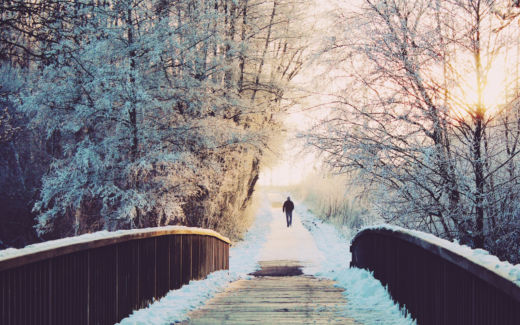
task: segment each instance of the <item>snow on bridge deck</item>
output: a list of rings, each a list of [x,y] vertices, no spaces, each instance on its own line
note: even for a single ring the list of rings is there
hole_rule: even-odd
[[[192,324],[295,324],[382,324],[416,324],[394,304],[385,288],[365,270],[349,268],[350,259],[349,240],[341,236],[333,226],[323,223],[307,210],[304,205],[297,202],[292,227],[287,229],[281,203],[287,195],[280,193],[269,193],[264,199],[255,222],[246,235],[244,241],[234,243],[230,250],[230,270],[213,272],[206,279],[191,282],[180,289],[171,291],[168,295],[146,308],[136,311],[129,317],[121,321],[120,325],[169,324],[175,323]]]
[[[286,227],[285,217],[282,213],[281,204],[273,203],[271,212],[273,216],[266,242],[261,251],[259,264],[261,269],[253,273],[253,279],[235,281],[223,292],[217,295],[201,308],[190,313],[189,318],[184,324],[256,324],[260,322],[266,324],[356,324],[353,320],[340,315],[347,302],[343,294],[344,289],[334,286],[335,282],[331,280],[303,274],[302,267],[307,271],[316,269],[323,260],[323,256],[316,246],[312,237],[296,217],[291,228]]]
[[[271,261],[260,263],[262,269],[256,273],[255,277],[249,280],[240,280],[233,283],[223,292],[214,297],[203,307],[191,313],[188,320],[182,323],[187,324],[256,324],[260,322],[266,324],[356,324],[353,320],[341,315],[341,306],[347,303],[343,293],[343,289],[334,286],[334,281],[307,275],[290,275],[295,269],[299,270],[297,261]]]

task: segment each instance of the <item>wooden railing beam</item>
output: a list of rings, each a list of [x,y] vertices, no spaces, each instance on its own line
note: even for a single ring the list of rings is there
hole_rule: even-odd
[[[228,267],[227,252],[217,256],[217,252],[229,250],[230,240],[212,231],[186,228],[176,229],[167,226],[165,230],[145,230],[141,233],[118,234],[111,238],[105,238],[41,250],[23,255],[0,259],[0,324],[12,325],[35,324],[86,324],[113,324],[130,314],[133,310],[144,307],[154,299],[162,297],[170,290],[179,288],[193,279],[201,279],[211,272]],[[219,250],[210,248],[219,246]]]
[[[351,266],[370,270],[381,283],[387,287],[394,300],[407,309],[419,324],[455,324],[459,325],[500,324],[520,324],[520,288],[517,284],[453,251],[431,242],[404,232],[399,232],[388,229],[366,229],[356,235],[351,245],[352,259]]]

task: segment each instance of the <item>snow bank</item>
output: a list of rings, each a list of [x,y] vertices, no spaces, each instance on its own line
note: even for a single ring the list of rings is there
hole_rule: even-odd
[[[266,240],[272,216],[268,199],[264,197],[263,203],[257,216],[255,222],[245,237],[244,241],[240,242],[230,249],[230,270],[224,270],[215,272],[209,275],[206,279],[193,281],[179,289],[170,291],[166,296],[155,302],[146,308],[135,311],[128,317],[122,320],[119,324],[124,325],[169,324],[186,320],[188,312],[204,305],[206,301],[225,289],[229,283],[241,279],[246,279],[250,277],[248,274],[256,271],[259,267],[257,262],[260,253],[260,249]]]
[[[10,248],[4,250],[0,250],[0,261],[25,255],[37,253],[63,247],[91,242],[98,240],[118,238],[134,235],[152,233],[159,231],[167,231],[183,233],[202,233],[215,236],[227,240],[229,240],[216,232],[211,230],[200,228],[180,226],[166,226],[164,227],[159,227],[139,229],[112,231],[102,231],[54,240],[33,244],[20,249]]]
[[[415,230],[412,230],[388,224],[379,225],[363,228],[362,231],[367,229],[382,230],[389,230],[395,232],[407,234],[419,238],[424,241],[448,250],[469,260],[476,264],[480,265],[487,269],[520,286],[520,264],[513,265],[506,261],[500,261],[497,256],[491,255],[488,251],[481,249],[473,249],[468,246],[442,239],[431,234]]]
[[[374,278],[371,273],[365,270],[349,267],[351,259],[349,240],[339,233],[334,226],[324,223],[316,218],[303,204],[299,203],[296,208],[296,212],[300,217],[304,226],[310,231],[319,249],[325,257],[319,271],[314,275],[331,279],[337,282],[337,286],[344,288],[344,293],[348,302],[343,311],[344,315],[366,325],[375,324],[397,325],[404,324],[415,324],[415,321],[400,310],[398,305],[394,303],[388,292],[379,281]]]

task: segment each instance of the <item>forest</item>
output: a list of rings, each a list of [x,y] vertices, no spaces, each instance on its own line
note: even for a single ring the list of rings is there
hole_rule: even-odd
[[[20,247],[35,241],[71,236],[93,231],[137,228],[177,224],[217,229],[232,238],[238,238],[248,225],[242,216],[249,205],[260,167],[271,159],[284,129],[278,115],[284,108],[284,95],[289,83],[301,70],[306,46],[297,26],[301,4],[290,0],[199,0],[166,1],[162,0],[5,0],[0,6],[0,100],[1,104],[0,127],[0,245]]]
[[[298,144],[317,154],[322,175],[303,180],[296,191],[312,198],[322,218],[334,218],[354,229],[380,221],[420,230],[487,251],[513,263],[520,263],[520,4],[515,0],[357,0],[353,1],[247,0],[3,0],[0,13],[0,247],[20,247],[33,242],[104,230],[128,229],[178,224],[216,229],[232,239],[239,239],[251,223],[249,212],[260,171],[280,159],[288,127],[285,117],[296,112],[312,114],[312,125],[297,135]]]
[[[348,175],[350,185],[368,202],[373,213],[385,222],[423,231],[476,248],[481,248],[515,264],[520,263],[520,116],[519,79],[520,37],[518,2],[483,0],[412,1],[402,0],[364,0],[356,10],[346,6],[336,12],[336,22],[321,51],[322,59],[329,68],[324,73],[336,83],[331,89],[327,114],[304,137],[307,143],[322,152],[325,161],[336,174]]]

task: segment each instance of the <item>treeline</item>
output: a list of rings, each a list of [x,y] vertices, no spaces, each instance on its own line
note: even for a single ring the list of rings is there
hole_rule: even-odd
[[[261,165],[266,161],[282,130],[277,114],[287,105],[284,96],[288,84],[302,68],[306,45],[296,24],[301,20],[301,4],[290,0],[185,0],[175,1],[153,0],[5,0],[0,6],[0,210],[0,239],[4,246],[20,246],[41,238],[49,239],[105,229],[109,230],[178,224],[214,228],[235,239],[244,229],[243,212],[248,207]]]
[[[486,249],[503,259],[520,263],[520,96],[519,77],[520,49],[517,4],[510,1],[455,0],[451,1],[412,0],[404,1],[364,0],[360,8],[340,7],[333,34],[323,52],[330,73],[335,76],[338,85],[328,116],[318,123],[307,137],[308,143],[323,152],[329,165],[337,172],[350,174],[352,182],[364,189],[375,209],[386,221],[427,232],[474,247]]]

